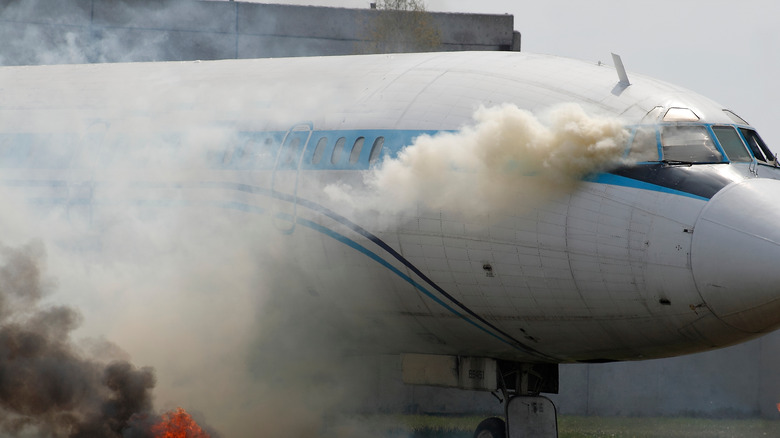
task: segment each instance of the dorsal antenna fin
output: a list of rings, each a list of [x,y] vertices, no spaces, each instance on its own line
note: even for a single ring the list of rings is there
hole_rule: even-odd
[[[622,87],[627,87],[631,84],[629,80],[624,66],[622,60],[620,56],[614,53],[611,53],[613,60],[619,79],[619,85],[624,86]]]

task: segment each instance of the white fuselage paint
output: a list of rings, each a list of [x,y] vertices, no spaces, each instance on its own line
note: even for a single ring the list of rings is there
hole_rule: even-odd
[[[655,106],[694,108],[703,123],[735,124],[716,103],[691,92],[632,73],[630,87],[620,87],[613,68],[553,57],[518,53],[439,53],[423,54],[199,62],[2,68],[0,72],[0,131],[4,136],[0,180],[5,189],[32,200],[40,210],[119,202],[105,186],[110,181],[144,183],[121,191],[125,201],[180,201],[182,208],[246,218],[273,216],[274,231],[304,274],[299,283],[316,299],[338,309],[345,328],[356,333],[351,348],[359,351],[464,355],[515,360],[557,362],[642,359],[677,355],[730,345],[772,331],[780,322],[780,293],[774,280],[780,240],[776,231],[780,172],[771,166],[753,163],[697,164],[690,166],[734,181],[711,199],[660,185],[597,177],[582,182],[576,189],[526,210],[520,207],[487,217],[469,218],[460,212],[420,207],[385,220],[353,210],[345,211],[322,190],[329,183],[361,184],[361,169],[344,164],[337,168],[305,166],[321,135],[348,136],[346,157],[355,138],[365,135],[364,158],[376,136],[385,137],[387,151],[407,144],[390,144],[393,133],[454,131],[470,123],[477,107],[511,103],[536,114],[561,103],[577,103],[593,114],[620,118],[627,126],[639,124]],[[126,137],[176,132],[176,146],[147,144],[136,157],[118,163],[106,149],[119,148]],[[273,165],[242,167],[237,156],[253,133],[274,132],[272,155],[256,159]],[[164,172],[181,157],[179,148],[203,149],[195,157],[211,156],[216,167],[196,158],[185,174]],[[45,150],[57,141],[63,162],[19,159],[19,154],[35,155],[31,141]],[[299,135],[302,151],[283,167],[279,141]],[[151,162],[140,159],[152,151]],[[322,162],[331,158],[332,145]]]

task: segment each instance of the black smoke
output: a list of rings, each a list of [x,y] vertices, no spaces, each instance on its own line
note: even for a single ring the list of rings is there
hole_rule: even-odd
[[[91,357],[70,336],[81,322],[80,312],[65,306],[43,304],[55,284],[45,276],[45,250],[41,243],[33,242],[15,249],[0,245],[0,435],[9,436],[35,434],[42,437],[107,438],[128,436],[143,437],[148,436],[148,428],[158,417],[153,413],[151,392],[155,385],[154,369],[147,367],[137,367],[125,360],[116,360],[104,363]],[[105,350],[116,350],[115,346],[103,341]]]

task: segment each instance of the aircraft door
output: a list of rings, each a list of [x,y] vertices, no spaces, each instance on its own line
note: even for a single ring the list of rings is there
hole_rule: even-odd
[[[272,175],[271,188],[275,208],[273,214],[273,221],[275,226],[284,233],[289,234],[294,231],[297,217],[297,206],[298,184],[301,164],[312,135],[313,127],[312,123],[301,123],[293,126],[286,133],[278,150]]]

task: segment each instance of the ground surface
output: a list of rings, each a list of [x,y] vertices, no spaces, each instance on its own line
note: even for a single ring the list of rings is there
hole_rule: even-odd
[[[559,416],[559,438],[619,438],[623,437],[630,438],[780,438],[780,420],[775,421],[755,419],[745,420],[723,420],[688,418],[614,418]],[[360,421],[367,429],[387,431],[387,437],[400,438],[471,438],[474,430],[483,417],[450,417],[409,415],[399,416],[368,417]]]

